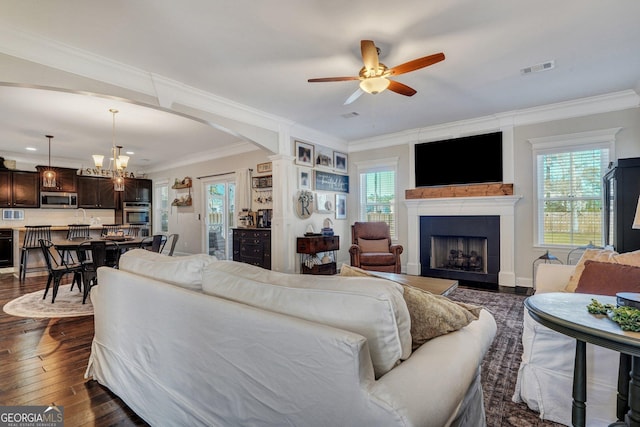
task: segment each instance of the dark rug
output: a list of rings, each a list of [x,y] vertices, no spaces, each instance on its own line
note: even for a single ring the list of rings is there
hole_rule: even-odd
[[[482,363],[482,385],[484,396],[487,426],[491,427],[524,426],[563,426],[556,423],[541,420],[538,413],[531,410],[523,403],[514,403],[511,399],[514,392],[523,349],[521,340],[524,309],[523,302],[526,296],[507,293],[500,293],[459,287],[449,297],[453,300],[481,305],[491,312],[497,322],[497,331],[496,336]]]

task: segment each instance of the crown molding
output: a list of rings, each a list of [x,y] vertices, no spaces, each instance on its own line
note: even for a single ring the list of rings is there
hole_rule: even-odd
[[[640,104],[640,96],[633,90],[626,90],[617,92],[535,107],[521,110],[517,110],[466,120],[407,130],[401,132],[352,141],[349,144],[349,152],[354,152],[405,144],[452,138],[474,133],[495,131],[513,127],[566,119],[616,111],[632,108],[638,108]]]
[[[277,132],[284,127],[291,128],[295,126],[293,121],[233,101],[169,78],[118,62],[75,47],[7,26],[2,26],[0,30],[0,52],[15,57],[83,77],[109,84],[155,98],[159,107],[172,110],[181,105],[272,131]],[[336,139],[330,135],[315,131],[319,140]],[[304,127],[299,129],[305,131]]]

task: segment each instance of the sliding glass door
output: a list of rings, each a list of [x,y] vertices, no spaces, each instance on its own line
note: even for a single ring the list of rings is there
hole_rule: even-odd
[[[205,246],[205,252],[216,257],[221,260],[232,259],[232,228],[234,224],[235,206],[234,207],[235,193],[235,180],[227,178],[225,179],[217,179],[203,180],[203,189],[204,211],[205,234],[204,238]]]

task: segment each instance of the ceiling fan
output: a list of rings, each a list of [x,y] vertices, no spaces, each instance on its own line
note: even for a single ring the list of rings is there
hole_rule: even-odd
[[[327,82],[360,80],[359,89],[355,92],[345,101],[345,105],[352,103],[364,92],[376,94],[388,89],[396,93],[407,96],[412,96],[417,92],[413,88],[389,78],[395,76],[417,70],[432,65],[445,59],[445,55],[442,52],[412,60],[391,68],[389,68],[379,61],[379,50],[371,40],[361,40],[361,52],[364,65],[357,76],[317,78],[308,79],[308,82]]]

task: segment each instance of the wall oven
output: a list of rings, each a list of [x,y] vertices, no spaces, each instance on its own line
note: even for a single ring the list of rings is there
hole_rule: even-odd
[[[151,224],[151,204],[147,202],[123,202],[123,223],[127,225],[141,225],[144,230],[148,231]]]

